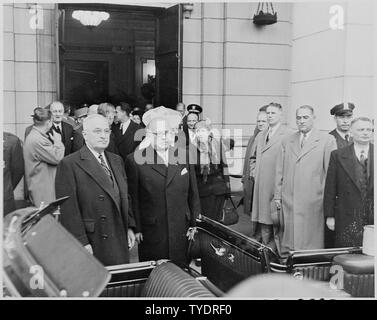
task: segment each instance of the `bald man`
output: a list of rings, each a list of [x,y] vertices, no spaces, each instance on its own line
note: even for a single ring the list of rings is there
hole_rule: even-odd
[[[60,134],[62,138],[62,141],[65,147],[65,151],[64,155],[66,156],[71,153],[72,149],[73,135],[73,126],[68,123],[64,121],[64,104],[59,101],[53,101],[49,106],[52,116],[52,125],[48,133],[52,133],[54,131]]]
[[[105,150],[108,146],[111,133],[108,120],[100,114],[88,116],[83,123],[83,135],[86,143],[80,150],[64,158],[58,165],[55,183],[57,197],[69,196],[70,197],[61,207],[61,215],[60,222],[69,231],[100,261],[105,265],[113,265],[129,263],[129,249],[133,247],[135,240],[133,229],[135,225],[134,217],[129,209],[127,180],[123,162],[121,157]]]

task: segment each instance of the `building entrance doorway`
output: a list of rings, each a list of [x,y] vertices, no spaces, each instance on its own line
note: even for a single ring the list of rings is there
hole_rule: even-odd
[[[177,102],[181,100],[182,92],[181,40],[182,36],[182,9],[180,4],[168,7],[131,6],[125,5],[60,3],[59,8],[59,97],[76,108],[83,104],[96,104],[107,101],[116,104],[122,101],[127,102],[134,107],[144,107],[146,103],[152,103],[156,106],[161,105],[168,107],[174,107]],[[109,13],[109,18],[95,27],[85,26],[84,23],[74,18],[72,12],[79,11],[100,11]]]

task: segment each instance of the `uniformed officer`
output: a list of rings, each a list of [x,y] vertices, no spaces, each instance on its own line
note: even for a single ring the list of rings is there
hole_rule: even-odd
[[[189,104],[187,107],[187,112],[190,113],[196,113],[198,116],[199,117],[203,110],[202,107],[196,104]]]
[[[330,110],[330,114],[333,115],[337,126],[334,130],[329,133],[334,136],[336,140],[338,150],[339,149],[347,146],[352,143],[352,139],[350,136],[349,132],[353,115],[353,111],[356,106],[352,103],[342,103],[335,106]]]

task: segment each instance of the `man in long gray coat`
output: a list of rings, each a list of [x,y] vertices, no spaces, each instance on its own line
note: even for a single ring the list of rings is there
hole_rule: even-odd
[[[271,204],[274,198],[275,176],[276,162],[282,139],[292,131],[282,124],[282,106],[277,103],[270,103],[266,109],[267,114],[268,128],[259,133],[256,138],[256,158],[255,181],[253,201],[252,205],[251,220],[257,224],[256,232],[252,236],[264,244],[269,246],[271,249],[276,250],[276,245],[274,240],[273,223],[271,216]]]
[[[57,165],[64,156],[65,148],[61,139],[61,135],[54,131],[48,135],[47,133],[50,129],[52,124],[51,119],[51,111],[40,107],[34,108],[33,120],[34,124],[30,132],[25,141],[23,152],[25,164],[25,177],[30,199],[33,204],[38,208],[43,201],[47,204],[55,199],[55,192],[54,185]]]
[[[255,170],[255,151],[256,147],[255,140],[257,135],[262,131],[268,127],[266,110],[265,110],[267,106],[263,106],[259,111],[257,115],[257,124],[254,131],[253,135],[249,139],[245,154],[243,168],[242,182],[243,186],[243,202],[244,212],[246,215],[250,215],[252,205],[252,201],[254,184],[254,179],[253,175]]]
[[[290,250],[320,249],[324,247],[324,221],[323,204],[325,181],[331,152],[336,149],[336,142],[333,136],[319,131],[313,127],[315,117],[313,107],[305,105],[296,109],[296,122],[299,130],[283,139],[277,162],[275,185],[275,202],[278,209],[282,210],[283,222],[283,235],[281,241],[281,248],[283,256]]]

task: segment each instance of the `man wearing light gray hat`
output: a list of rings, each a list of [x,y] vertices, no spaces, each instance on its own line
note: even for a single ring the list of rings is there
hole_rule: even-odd
[[[146,138],[142,146],[126,157],[126,170],[128,179],[129,191],[132,201],[132,207],[136,220],[136,238],[139,244],[139,261],[166,259],[184,262],[186,258],[186,253],[188,242],[186,235],[189,227],[195,226],[195,220],[200,212],[200,204],[194,168],[186,162],[185,148],[177,148],[174,143],[175,137],[181,118],[179,112],[161,106],[147,111],[143,116],[143,121],[146,126]]]

